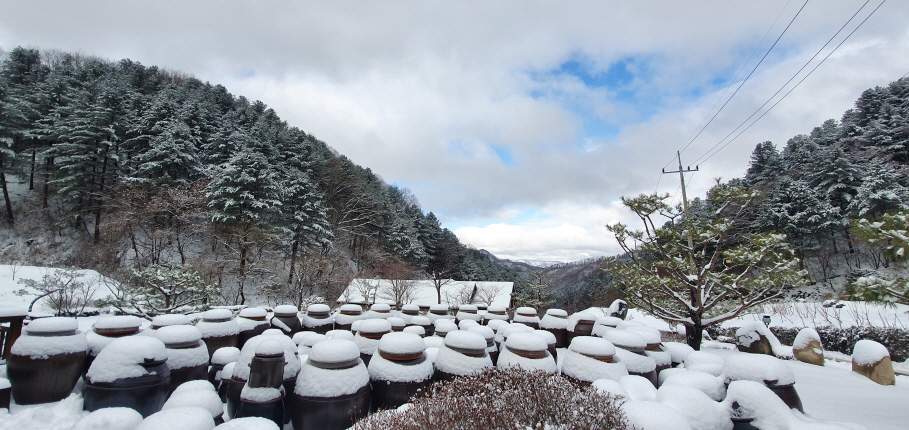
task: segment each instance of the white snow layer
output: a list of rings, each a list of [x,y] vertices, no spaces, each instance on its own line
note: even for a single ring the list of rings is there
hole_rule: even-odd
[[[168,351],[163,342],[155,338],[146,336],[129,336],[116,339],[105,347],[93,362],[86,375],[94,382],[112,382],[117,379],[124,378],[138,377],[146,374],[146,368],[140,365],[147,359],[158,361],[168,359]]]
[[[722,378],[701,371],[680,369],[667,369],[660,373],[661,377],[670,370],[679,370],[674,372],[670,372],[668,377],[662,382],[661,387],[668,385],[683,385],[698,389],[714,401],[721,401],[725,397],[726,391],[725,385]]]
[[[300,368],[301,364],[297,356],[297,348],[292,339],[275,329],[275,331],[268,330],[263,334],[250,338],[244,345],[237,360],[234,369],[233,375],[244,380],[249,379],[250,365],[258,347],[261,343],[267,340],[274,340],[281,343],[285,357],[285,363],[283,377],[286,380],[295,377]]]
[[[599,379],[609,379],[618,381],[623,376],[628,375],[628,371],[624,364],[619,362],[603,362],[580,354],[569,349],[564,354],[561,367],[562,374],[582,381],[586,381],[590,382]],[[558,356],[562,357],[561,352]]]
[[[87,415],[75,423],[71,430],[134,430],[143,420],[141,414],[132,408],[120,407],[109,407],[99,409]]]
[[[768,355],[758,354],[741,353],[727,356],[723,368],[723,375],[727,381],[733,381],[746,380],[764,383],[766,381],[775,381],[775,385],[788,385],[796,382],[794,374],[790,368],[784,361]]]
[[[629,423],[639,430],[693,430],[685,416],[671,407],[654,401],[627,401],[621,407]]]
[[[624,388],[618,381],[610,379],[598,379],[592,382],[592,386],[601,392],[606,393],[617,396],[628,398],[629,396],[628,392]]]
[[[656,369],[656,361],[652,358],[634,353],[621,348],[616,348],[615,360],[625,365],[628,372],[642,374],[651,372]]]
[[[434,361],[436,369],[449,374],[460,376],[464,376],[471,375],[483,372],[486,368],[492,368],[492,362],[487,353],[480,357],[473,357],[462,354],[451,349],[447,346],[440,347]],[[458,333],[472,334],[482,341],[482,345],[478,346],[473,345],[465,348],[485,350],[486,346],[485,339],[478,334],[469,332],[457,332]],[[430,351],[427,347],[427,353]]]
[[[684,367],[688,370],[695,370],[711,374],[715,376],[719,376],[722,374],[724,363],[724,359],[716,354],[704,351],[692,351],[691,353],[687,354],[684,363]]]
[[[201,380],[193,380],[185,382],[179,385],[174,391],[172,395],[182,392],[191,391],[201,390],[206,391],[216,391],[215,386],[207,380],[203,379]]]
[[[501,351],[497,361],[496,367],[502,369],[506,369],[514,367],[520,367],[529,370],[541,370],[550,373],[557,373],[557,366],[555,361],[548,351],[544,358],[529,358],[520,356],[514,353],[510,350],[506,348]]]
[[[387,333],[378,342],[378,350],[394,354],[413,354],[425,351],[425,343],[421,337],[415,334],[402,332]]]
[[[162,327],[154,332],[154,336],[166,344],[197,342],[202,339],[202,332],[197,327],[185,325],[174,325],[170,326]]]
[[[808,346],[811,341],[817,341],[820,345],[821,340],[819,335],[816,330],[812,328],[807,327],[800,330],[795,338],[793,342],[792,349],[803,349]]]
[[[651,382],[642,376],[634,375],[628,375],[620,378],[618,381],[628,394],[629,398],[634,401],[655,401],[657,393],[656,389]]]
[[[247,382],[241,390],[240,396],[241,400],[256,403],[268,403],[276,400],[282,397],[282,387],[250,387]]]
[[[681,385],[666,385],[657,390],[656,401],[673,408],[687,419],[692,428],[700,430],[731,430],[733,426],[729,409],[709,397],[701,391],[693,387]]]
[[[223,424],[217,426],[214,430],[280,430],[277,424],[269,419],[260,417],[245,417],[243,418],[235,418]]]
[[[27,332],[18,338],[16,342],[12,345],[11,354],[22,356],[28,356],[34,359],[46,359],[51,355],[83,352],[88,349],[88,345],[85,334],[78,331],[73,335],[48,337],[31,335]]]
[[[225,364],[236,361],[239,357],[240,353],[240,349],[236,347],[223,347],[216,350],[213,354],[211,360],[211,364]]]
[[[295,393],[302,396],[311,397],[328,398],[352,394],[369,383],[369,372],[361,359],[357,358],[357,365],[347,369],[322,369],[309,364],[303,366],[297,378],[295,386]],[[333,341],[329,340],[316,345],[316,347]],[[352,345],[354,351],[359,355],[355,345]],[[343,343],[352,341],[338,341]]]
[[[384,381],[397,382],[418,382],[427,380],[433,376],[434,370],[433,363],[427,359],[418,364],[412,365],[404,365],[392,360],[386,359],[377,353],[370,360],[368,367],[369,376],[372,381],[380,383]]]
[[[194,407],[188,406],[169,409],[164,409],[149,416],[138,425],[134,430],[212,430],[215,426],[213,418],[207,410],[199,407]]]
[[[224,410],[223,405],[216,391],[205,389],[197,389],[191,390],[175,391],[167,400],[163,406],[162,410],[167,409],[173,409],[190,406],[202,408],[208,412],[212,418],[222,415]]]
[[[889,352],[885,346],[873,340],[862,339],[855,344],[852,357],[855,363],[861,365],[869,365],[874,364],[886,357],[889,357]]]

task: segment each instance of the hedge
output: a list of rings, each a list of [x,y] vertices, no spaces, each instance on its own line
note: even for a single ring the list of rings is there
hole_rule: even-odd
[[[869,327],[862,327],[856,326],[844,328],[827,327],[816,327],[815,329],[820,336],[822,344],[825,350],[839,352],[844,354],[851,355],[855,344],[860,340],[865,339],[873,340],[882,344],[889,350],[892,362],[902,362],[909,359],[909,330],[893,328]],[[779,327],[770,327],[771,332],[785,345],[791,345],[801,328]],[[712,337],[725,336],[734,337],[737,327],[727,328],[709,327],[708,331]]]

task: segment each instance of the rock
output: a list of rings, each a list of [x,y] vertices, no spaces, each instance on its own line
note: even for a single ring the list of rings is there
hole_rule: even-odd
[[[770,342],[768,338],[756,332],[751,332],[746,336],[737,336],[737,347],[739,351],[744,352],[758,354],[764,354],[774,356],[774,354]]]
[[[854,348],[852,357],[852,370],[864,376],[881,385],[895,385],[895,376],[891,360],[887,348],[878,342],[864,339],[857,342]]]
[[[824,360],[823,349],[819,341],[815,340],[811,340],[804,348],[798,349],[793,348],[793,353],[796,360],[811,364],[822,366],[824,365]]]

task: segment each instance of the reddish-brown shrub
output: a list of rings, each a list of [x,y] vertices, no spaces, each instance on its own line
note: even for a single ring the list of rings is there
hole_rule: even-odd
[[[512,368],[505,370],[493,369],[476,376],[459,378],[447,383],[434,384],[425,394],[415,399],[408,409],[379,412],[357,423],[353,428],[357,430],[434,430],[438,429],[465,430],[541,430],[548,429],[573,430],[630,429],[620,409],[621,401],[598,391],[594,387],[576,384],[563,377],[542,372]]]

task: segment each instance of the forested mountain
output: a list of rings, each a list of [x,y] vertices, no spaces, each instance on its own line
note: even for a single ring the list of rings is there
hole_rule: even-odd
[[[733,233],[784,232],[795,249],[802,267],[806,269],[814,288],[797,294],[820,297],[842,293],[846,285],[859,277],[891,266],[882,246],[873,246],[855,237],[853,224],[861,218],[872,220],[887,212],[909,209],[909,78],[902,78],[886,86],[866,90],[840,120],[829,119],[808,134],[792,137],[780,150],[770,141],[757,144],[751,156],[750,165],[744,178],[734,178],[730,183],[761,191],[761,199],[746,215]],[[607,305],[610,300],[622,294],[611,287],[609,275],[602,270],[603,263],[595,259],[546,268],[557,305],[570,309],[580,309],[592,305]],[[709,195],[692,201],[689,216],[711,218],[718,208]]]
[[[225,87],[127,60],[115,62],[73,54],[17,48],[3,56],[0,74],[0,176],[6,232],[0,258],[46,264],[78,264],[126,280],[135,269],[164,266],[197,271],[205,279],[220,286],[226,303],[244,303],[251,293],[272,302],[303,303],[312,296],[334,297],[351,277],[393,276],[509,281],[515,273],[462,244],[431,212],[425,214],[410,191],[387,184],[370,169],[359,166],[313,136],[285,122],[263,103],[230,94]]]

